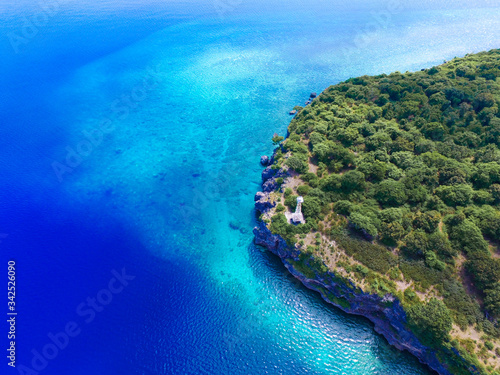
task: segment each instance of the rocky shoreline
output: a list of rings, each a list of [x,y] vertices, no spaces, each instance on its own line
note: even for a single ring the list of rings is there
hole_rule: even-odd
[[[434,350],[422,344],[412,331],[407,328],[407,321],[406,314],[397,298],[389,293],[383,297],[376,294],[366,293],[350,281],[340,277],[331,271],[320,275],[311,268],[315,275],[314,279],[307,277],[295,268],[294,263],[299,261],[300,250],[296,248],[291,248],[282,237],[271,233],[265,222],[260,221],[253,231],[255,237],[254,242],[281,258],[285,266],[291,274],[303,283],[307,288],[319,292],[325,301],[334,305],[341,309],[346,313],[364,316],[374,323],[375,331],[385,337],[390,344],[400,350],[406,350],[416,357],[422,363],[426,365],[439,374],[444,375],[453,375],[450,371],[441,363]],[[263,184],[262,182],[263,191],[256,194],[255,199],[255,208],[258,213],[265,213],[274,206],[270,198],[270,193],[279,188],[276,179],[280,177],[286,177],[286,172],[280,169],[273,169],[269,165],[262,173]],[[453,351],[454,354],[459,356],[458,352]],[[471,373],[476,373],[472,367]],[[272,157],[269,164],[272,164]]]

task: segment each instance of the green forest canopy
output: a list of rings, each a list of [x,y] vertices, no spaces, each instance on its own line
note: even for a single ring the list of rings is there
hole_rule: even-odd
[[[440,327],[451,328],[446,311],[450,311],[455,323],[462,327],[476,324],[498,337],[500,331],[496,318],[500,317],[500,265],[498,247],[500,234],[500,49],[451,60],[440,66],[412,73],[395,73],[353,78],[328,88],[308,106],[302,109],[289,125],[289,136],[275,154],[275,168],[284,166],[300,174],[303,185],[298,187],[298,194],[304,195],[303,211],[307,221],[306,225],[294,227],[286,223],[283,213],[276,213],[270,228],[294,243],[300,234],[320,228],[334,228],[327,235],[346,240],[333,224],[327,225],[333,213],[346,217],[344,232],[351,239],[362,238],[388,250],[398,249],[398,266],[405,276],[427,287],[434,285],[444,297],[444,304],[434,301],[432,306],[411,308],[414,319],[422,324],[433,321],[417,315],[437,306],[445,322],[436,323],[429,331],[444,339],[447,333],[437,333]],[[464,291],[459,275],[458,257],[466,258],[464,268],[474,282],[479,294],[472,297]],[[372,270],[376,269],[376,260],[364,255],[354,246],[351,253]],[[293,209],[296,197],[288,188],[285,204]]]

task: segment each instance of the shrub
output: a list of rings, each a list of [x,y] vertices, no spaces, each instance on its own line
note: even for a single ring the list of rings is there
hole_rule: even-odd
[[[400,260],[399,266],[406,280],[412,280],[417,283],[419,283],[424,289],[428,289],[432,285],[436,285],[442,283],[444,277],[444,273],[434,269],[428,268],[422,260],[414,261]]]
[[[432,268],[436,269],[440,271],[444,270],[446,266],[443,262],[438,259],[436,253],[432,251],[427,251],[425,254],[425,261],[426,265]]]
[[[496,317],[500,317],[500,283],[496,282],[491,288],[485,290],[485,296],[484,300],[485,308],[492,314]]]
[[[460,319],[463,323],[460,327],[465,328],[469,325],[473,325],[483,318],[483,314],[477,301],[467,294],[462,283],[454,279],[443,280],[443,294],[444,302],[448,308],[456,312],[456,316],[461,317]]]
[[[466,262],[466,267],[473,277],[477,287],[483,290],[486,289],[493,288],[500,279],[500,261],[496,259],[493,259],[488,255],[481,253],[476,253],[471,259]]]
[[[298,196],[296,195],[290,195],[285,198],[285,202],[284,202],[286,206],[288,206],[291,210],[295,210],[295,209],[297,205],[297,200]]]
[[[395,256],[388,250],[385,247],[362,240],[343,235],[336,237],[336,240],[339,245],[348,255],[352,256],[357,260],[372,270],[384,274],[388,272],[393,267],[397,265],[397,257]]]
[[[366,277],[368,274],[369,273],[369,269],[359,264],[355,267],[356,272],[360,273],[363,276],[361,277]]]
[[[279,213],[271,218],[270,230],[273,234],[277,234],[284,238],[287,242],[291,242],[291,237],[295,234],[294,231],[293,225],[289,224],[286,218],[283,214]]]
[[[306,161],[296,156],[291,156],[286,160],[285,164],[293,170],[297,172],[298,173],[303,173],[307,172],[308,168],[308,165]]]
[[[493,350],[495,346],[494,345],[494,344],[489,341],[486,341],[484,344],[487,349],[491,351],[492,350]]]

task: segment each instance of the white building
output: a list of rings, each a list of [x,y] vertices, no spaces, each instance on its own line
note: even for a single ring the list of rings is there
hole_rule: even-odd
[[[291,219],[292,223],[297,224],[301,223],[304,224],[305,222],[304,216],[303,215],[301,211],[301,207],[304,200],[302,196],[298,196],[300,197],[297,197],[297,206],[295,212],[292,214]]]

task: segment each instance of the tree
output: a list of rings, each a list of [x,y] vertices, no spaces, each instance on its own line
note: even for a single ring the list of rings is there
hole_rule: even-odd
[[[454,217],[449,219],[447,222],[449,229],[448,231],[450,240],[454,243],[455,247],[459,249],[463,249],[469,256],[474,256],[478,254],[489,254],[488,248],[488,244],[484,239],[480,229],[476,225],[473,221],[466,219],[453,224],[454,219],[458,219],[459,214]]]
[[[320,187],[325,191],[336,191],[340,189],[341,187],[341,181],[342,179],[340,175],[336,174],[332,174],[327,177],[323,178],[320,183]]]
[[[300,195],[307,195],[307,194],[311,189],[311,187],[307,185],[301,185],[297,187],[297,193]]]
[[[390,223],[383,222],[380,227],[380,237],[383,242],[390,244],[395,244],[405,235],[405,231],[402,225],[398,222],[388,222]]]
[[[428,238],[429,239],[428,248],[434,251],[442,258],[449,259],[456,255],[457,251],[453,249],[447,235],[444,234],[438,231],[433,232]]]
[[[339,214],[348,216],[353,211],[353,207],[354,205],[349,201],[345,200],[341,200],[336,202],[335,201],[334,208],[335,212]]]
[[[375,198],[384,206],[401,206],[406,202],[407,198],[404,187],[403,183],[390,179],[380,182],[375,188]]]
[[[367,163],[363,163],[359,165],[358,170],[365,174],[368,179],[372,181],[380,181],[384,179],[387,171],[387,164],[383,162],[376,160],[377,161]]]
[[[279,135],[275,133],[273,136],[272,141],[274,145],[278,145],[280,143],[284,140],[284,137],[283,136],[279,136]]]
[[[496,203],[500,202],[500,184],[494,184],[490,186],[489,190],[493,199],[494,199],[495,203]]]
[[[420,212],[419,210],[414,216],[412,225],[413,224],[414,228],[423,230],[428,233],[434,232],[437,228],[441,218],[438,212],[436,211]]]
[[[477,95],[474,100],[474,111],[479,112],[484,108],[493,106],[495,103],[495,99],[493,95],[489,92],[482,92]]]
[[[341,186],[344,191],[348,193],[355,191],[360,191],[364,190],[365,186],[365,175],[361,172],[356,170],[352,170],[343,174],[341,180]]]
[[[392,141],[391,137],[386,133],[384,132],[378,132],[371,136],[365,139],[365,144],[367,148],[369,151],[373,151],[382,148],[386,145],[390,144]]]
[[[336,134],[336,138],[340,141],[346,146],[350,146],[359,137],[359,133],[358,129],[352,126],[349,127],[344,129],[339,129]]]
[[[479,225],[484,235],[496,240],[500,239],[500,213],[496,210],[489,206],[484,206],[479,216],[480,221]]]
[[[440,123],[436,122],[432,122],[424,125],[423,129],[422,127],[422,132],[426,137],[431,139],[435,141],[439,141],[443,140],[443,137],[445,133],[445,127]]]
[[[476,204],[481,205],[490,204],[494,202],[494,201],[490,192],[486,190],[477,190],[479,191],[474,191],[473,199]]]
[[[422,203],[426,201],[429,195],[427,190],[424,186],[420,185],[419,185],[414,188],[410,188],[406,189],[406,193],[408,202],[413,205],[418,205],[416,204]]]
[[[388,208],[383,210],[378,213],[380,221],[388,223],[395,222],[401,223],[403,216],[403,211],[399,208]]]
[[[353,212],[349,217],[350,226],[354,229],[362,234],[368,239],[371,240],[376,237],[378,232],[376,228],[369,217],[362,214],[358,212]]]
[[[348,166],[348,165],[353,163],[354,159],[354,155],[349,150],[338,144],[334,142],[330,141],[326,141],[319,143],[315,144],[313,148],[313,155],[317,157],[319,161],[325,163],[325,164],[340,163],[344,166]]]
[[[393,152],[404,151],[409,151],[413,152],[415,147],[415,146],[414,142],[412,142],[400,136],[393,141],[391,145],[391,149]]]
[[[475,162],[479,163],[500,162],[500,151],[494,144],[490,144],[486,146],[476,150],[474,154],[474,158]]]
[[[407,254],[411,256],[422,256],[426,252],[429,247],[429,241],[427,235],[422,231],[411,231],[404,239],[404,244],[401,249]]]
[[[471,201],[474,191],[469,185],[461,184],[460,185],[444,186],[439,186],[435,191],[438,196],[449,206],[467,206]]]
[[[312,145],[314,150],[314,146],[320,144],[325,141],[326,141],[326,137],[322,134],[317,132],[312,132],[309,137],[309,140],[311,145],[311,147]]]
[[[320,213],[321,213],[322,205],[320,199],[316,197],[309,196],[305,196],[304,201],[302,205],[302,211],[305,217],[308,218],[317,218]]]
[[[450,312],[443,302],[435,298],[431,298],[427,304],[417,304],[409,308],[408,313],[411,323],[422,338],[427,344],[436,345],[448,338],[453,322]]]
[[[300,155],[303,157],[307,157],[308,153],[308,149],[306,145],[299,141],[295,141],[291,139],[289,139],[284,143],[283,148],[288,151],[290,151],[296,156]]]
[[[461,163],[447,163],[444,167],[439,170],[439,183],[448,185],[465,184],[467,175]]]
[[[475,186],[482,188],[487,188],[491,185],[500,182],[500,165],[494,161],[489,163],[476,163],[477,170],[474,174],[473,179]]]

